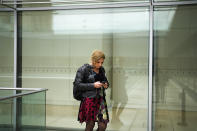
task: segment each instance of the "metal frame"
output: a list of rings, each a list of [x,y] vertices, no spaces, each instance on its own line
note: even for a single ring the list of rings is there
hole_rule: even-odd
[[[149,64],[148,73],[149,71],[148,75],[149,73],[148,78],[148,126],[147,131],[152,131],[152,126],[153,122],[152,119],[153,121],[152,116],[152,96],[153,92],[152,94],[153,90],[153,19],[154,21],[153,14],[153,0],[151,0],[150,10],[149,15],[149,54],[148,59],[149,57],[149,61],[148,66]]]
[[[135,3],[137,2],[135,1],[128,1],[130,0],[119,2],[121,1],[114,2],[116,1],[112,2],[109,2],[108,0],[108,2],[104,0],[72,0],[74,1],[69,0],[65,0],[51,1],[48,2],[47,0],[47,2],[42,0],[41,1],[37,1],[33,2],[33,0],[28,2],[28,1],[19,0],[13,1],[15,0],[1,0],[2,2],[2,3],[10,5],[23,4],[21,5],[26,4],[70,4],[68,5],[72,4],[76,4],[74,5],[82,3],[82,1],[84,5],[91,4],[101,4],[105,3],[106,5],[106,3],[110,4],[115,3],[119,4],[122,3]],[[140,1],[138,2],[136,3],[143,3],[146,1]],[[78,3],[79,1],[80,3]]]
[[[16,88],[17,86],[17,10],[14,10],[14,72],[13,77],[14,75],[14,81],[13,88]],[[17,116],[17,109],[16,111],[17,107],[17,102],[16,98],[14,98],[13,105],[13,120],[12,118],[13,124],[13,129],[14,131],[16,130]],[[16,90],[15,91],[14,89],[13,94],[16,95]],[[16,5],[15,6],[16,8]]]
[[[3,0],[0,0],[0,5],[2,5],[8,7],[9,10],[10,8],[13,9],[15,9],[7,4],[3,4]],[[14,6],[15,6],[15,5],[14,4]]]
[[[155,6],[168,6],[185,5],[192,5],[197,4],[197,1],[195,0],[191,1],[176,1],[160,2],[156,2],[153,0],[149,0],[152,2],[118,2],[108,3],[110,2],[102,3],[94,3],[88,4],[90,3],[80,4],[68,4],[64,6],[44,7],[25,7],[19,8],[15,6],[18,4],[27,4],[25,5],[32,4],[44,4],[49,3],[47,4],[58,3],[67,3],[66,1],[48,2],[25,2],[17,1],[19,2],[6,3],[6,1],[5,0],[1,0],[1,4],[9,8],[0,8],[0,11],[13,11],[13,9],[14,9],[18,11],[36,11],[53,10],[63,10],[80,9],[90,9],[107,8],[116,8],[133,7],[147,7],[151,5],[154,7]],[[10,5],[15,5],[14,7],[8,6]],[[18,0],[14,0],[16,1]]]
[[[17,10],[14,10],[14,75],[13,73],[14,79],[14,87],[12,88],[16,88],[17,86],[17,30],[18,32],[17,27]]]
[[[23,4],[21,5],[27,4],[25,5],[29,4],[80,4],[76,2],[83,2],[82,0],[78,1],[73,1],[73,3],[70,2],[72,1],[68,0],[67,1],[65,0],[61,0],[63,1],[58,0],[60,1],[45,2],[44,1],[40,2],[39,1],[35,2],[25,2],[17,0],[15,3],[13,0],[8,1],[10,0],[2,0],[2,3],[10,5]],[[113,3],[111,2],[107,2],[96,0],[95,1],[94,3],[93,0],[88,0],[90,1],[85,0],[84,3],[85,4],[95,4],[110,3],[108,4]],[[124,2],[113,2],[114,3],[126,3],[126,1],[122,1]],[[142,3],[144,3],[144,1],[139,1]],[[134,3],[136,2],[131,2]]]
[[[17,1],[19,2],[11,3],[15,5],[14,16],[15,16],[14,33],[14,80],[14,86],[15,90],[29,90],[33,91],[29,94],[39,92],[44,90],[40,89],[42,90],[37,89],[35,92],[35,89],[27,89],[21,88],[23,89],[17,89],[16,84],[16,73],[17,67],[16,69],[17,61],[17,15],[17,11],[35,11],[54,10],[63,10],[82,9],[90,9],[109,8],[116,8],[135,7],[150,7],[149,16],[149,31],[150,29],[149,36],[149,60],[148,64],[149,66],[148,70],[149,68],[148,89],[148,124],[147,131],[152,131],[153,119],[152,115],[153,105],[152,101],[153,89],[153,64],[154,56],[153,51],[154,53],[153,42],[153,28],[154,12],[153,8],[155,7],[162,6],[170,6],[189,5],[196,5],[197,1],[183,1],[163,2],[155,2],[154,0],[150,0],[150,2],[140,2],[136,3],[132,2],[122,2],[106,3],[78,4],[73,4],[65,6],[47,7],[33,7],[17,8],[16,5],[19,4],[46,4],[46,2],[34,2],[24,3]],[[4,8],[0,8],[0,11],[13,11],[13,9]],[[65,3],[67,2],[60,1],[58,2],[47,2],[50,3]],[[19,97],[23,95],[28,95],[23,93],[24,94],[15,95],[15,97]],[[1,4],[5,4],[3,0],[1,0]],[[2,89],[1,87],[0,90]],[[8,89],[10,88],[5,88]]]
[[[10,88],[4,87],[0,87],[0,90],[16,90],[20,91],[18,90],[23,91],[40,91],[47,90],[49,89],[41,88]]]
[[[14,9],[8,8],[0,8],[0,12],[10,11],[14,11]]]
[[[114,3],[108,4],[110,3],[94,4],[85,4],[69,5],[65,6],[49,7],[39,7],[33,8],[31,7],[17,8],[18,11],[37,11],[52,10],[65,10],[80,9],[92,9],[107,8],[118,8],[133,7],[147,7],[151,4],[149,2],[139,3],[125,2],[127,3]]]
[[[71,1],[67,0],[51,2],[25,2],[17,0],[0,0],[0,4],[1,4],[10,8],[14,8],[8,5],[18,5],[18,4],[22,5],[35,4],[33,5],[40,4],[38,5],[45,4],[66,4],[68,5],[53,7],[50,6],[46,7],[33,7],[17,8],[17,10],[25,11],[26,10],[50,10],[67,9],[89,8],[108,8],[125,7],[142,6],[148,6],[151,2],[153,6],[169,6],[180,5],[197,4],[197,2],[196,0],[192,0],[186,1],[188,0],[182,1],[165,1],[167,2],[161,1],[157,1],[149,0],[152,2],[147,1],[147,2],[142,1],[138,2],[130,2],[126,1],[120,2],[111,2],[89,3],[86,1],[82,4],[71,4],[67,3]],[[91,1],[93,0],[89,0]]]

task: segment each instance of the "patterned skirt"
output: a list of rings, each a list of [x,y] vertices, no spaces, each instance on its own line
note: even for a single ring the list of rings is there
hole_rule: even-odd
[[[78,117],[78,121],[81,123],[91,121],[108,123],[109,121],[109,117],[107,108],[107,104],[105,99],[104,97],[100,97],[98,98],[84,98],[81,102],[79,109]]]

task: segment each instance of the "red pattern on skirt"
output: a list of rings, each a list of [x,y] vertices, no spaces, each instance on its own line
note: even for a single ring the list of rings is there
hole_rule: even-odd
[[[84,98],[81,102],[79,110],[78,119],[79,122],[81,123],[91,121],[98,121],[99,118],[99,121],[103,121],[102,114],[100,114],[99,108],[100,110],[101,103],[103,100],[103,98],[101,97],[99,98]],[[108,120],[107,121],[108,123]]]

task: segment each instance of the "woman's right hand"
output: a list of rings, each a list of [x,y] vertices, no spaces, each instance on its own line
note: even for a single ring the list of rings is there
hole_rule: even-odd
[[[94,87],[97,88],[101,88],[103,84],[98,81],[94,83]]]

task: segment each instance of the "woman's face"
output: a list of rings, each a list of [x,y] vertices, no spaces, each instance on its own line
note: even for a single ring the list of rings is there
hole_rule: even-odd
[[[98,69],[103,65],[104,61],[104,59],[102,58],[100,59],[96,62],[94,62],[94,67]]]

